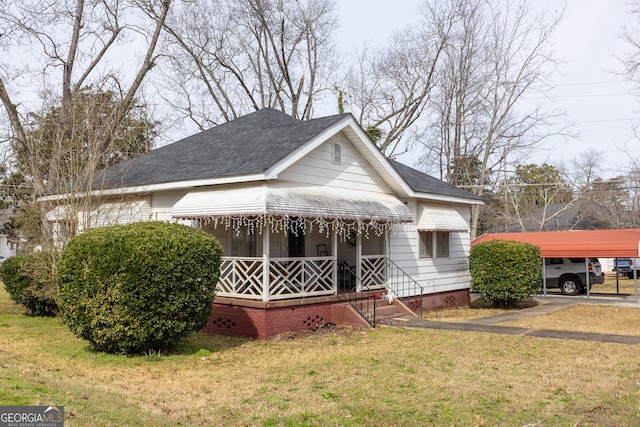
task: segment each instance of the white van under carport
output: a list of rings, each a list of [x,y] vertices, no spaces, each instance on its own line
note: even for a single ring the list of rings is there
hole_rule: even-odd
[[[590,278],[588,263],[588,258],[605,258],[640,257],[640,229],[617,229],[613,230],[583,230],[511,233],[498,233],[484,234],[471,242],[471,246],[491,240],[507,240],[533,244],[539,247],[542,258],[574,258],[583,260],[583,268],[585,279]],[[634,293],[635,301],[638,302],[638,294],[637,277],[634,277]],[[546,280],[543,280],[543,289],[546,296],[547,285]],[[590,285],[584,284],[589,297]],[[543,268],[547,267],[545,262]]]

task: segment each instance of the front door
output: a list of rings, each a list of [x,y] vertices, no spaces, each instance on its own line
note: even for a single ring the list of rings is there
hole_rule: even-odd
[[[297,218],[293,218],[289,221],[288,236],[288,257],[305,257],[305,237],[303,225],[296,221]]]

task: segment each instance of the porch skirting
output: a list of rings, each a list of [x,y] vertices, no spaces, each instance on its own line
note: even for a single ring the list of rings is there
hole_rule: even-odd
[[[254,301],[220,297],[215,299],[209,321],[202,331],[206,333],[248,338],[265,339],[272,337],[281,333],[320,328],[328,323],[334,323],[338,325],[365,326],[365,322],[349,314],[344,298],[339,295],[270,302]],[[446,308],[468,306],[470,301],[468,288],[454,291],[424,295],[422,302],[424,311]],[[412,309],[419,306],[420,297],[413,297],[403,298],[403,302]]]

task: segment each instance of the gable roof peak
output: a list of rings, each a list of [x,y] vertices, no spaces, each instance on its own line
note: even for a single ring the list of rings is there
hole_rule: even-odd
[[[295,125],[301,122],[299,120],[281,111],[268,108],[263,108],[220,125],[219,126],[229,125],[234,127],[249,124],[253,127],[264,129],[274,128],[274,127]]]

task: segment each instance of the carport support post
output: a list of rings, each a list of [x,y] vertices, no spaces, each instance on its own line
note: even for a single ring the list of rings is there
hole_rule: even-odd
[[[638,302],[638,298],[637,281],[637,271],[634,267],[633,271],[634,279],[634,293],[635,301],[636,303]]]
[[[545,258],[542,258],[543,276],[543,295],[546,296],[547,296],[546,276],[546,265]]]
[[[620,294],[619,289],[619,262],[617,257],[616,259],[615,257],[614,262],[616,277],[616,294],[618,295]]]
[[[585,258],[586,278],[585,276],[587,294],[587,298],[590,298],[590,282],[589,263],[589,258]]]

